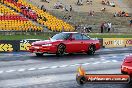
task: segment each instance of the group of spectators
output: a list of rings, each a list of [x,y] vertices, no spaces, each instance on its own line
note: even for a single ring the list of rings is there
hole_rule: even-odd
[[[102,4],[105,5],[112,6],[110,7],[115,7],[115,3],[113,1],[111,2],[108,0],[102,0]]]
[[[107,32],[111,32],[110,31],[112,28],[112,23],[110,22],[103,22],[100,27],[101,29],[101,33]]]
[[[56,2],[54,5],[54,9],[63,9],[64,7],[62,3],[60,2]]]
[[[69,11],[70,13],[73,9],[72,10],[72,5],[67,6],[62,3],[58,1],[58,2],[55,3],[53,7],[55,9],[64,9],[64,11]]]
[[[92,0],[88,0],[85,2],[89,5],[92,5],[93,3],[93,1]]]
[[[124,11],[118,11],[120,12],[115,12],[114,15],[114,17],[130,17],[129,14]]]
[[[93,1],[91,0],[86,0],[86,2],[88,5],[92,5],[93,3]],[[83,0],[78,0],[77,3],[77,5],[83,5]]]
[[[90,26],[78,25],[76,25],[75,28],[76,31],[83,33],[87,33],[92,32],[92,27]]]
[[[95,14],[96,13],[92,10],[89,11],[89,16],[94,16]]]
[[[42,0],[40,1],[49,3],[51,1],[49,0]]]
[[[72,16],[70,15],[66,16],[68,15],[64,15],[64,17],[62,19],[66,21],[70,21],[72,18]]]

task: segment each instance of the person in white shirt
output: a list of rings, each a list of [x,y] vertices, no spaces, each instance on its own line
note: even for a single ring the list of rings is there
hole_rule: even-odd
[[[110,22],[107,23],[108,27],[108,31],[109,33],[112,27],[112,23]]]

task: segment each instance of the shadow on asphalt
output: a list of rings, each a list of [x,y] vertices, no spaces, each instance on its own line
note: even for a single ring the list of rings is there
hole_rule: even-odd
[[[70,60],[81,59],[85,58],[83,59],[89,58],[87,59],[92,58],[100,56],[98,54],[92,55],[82,54],[78,53],[80,54],[73,54],[71,55],[67,54],[63,56],[57,57],[59,56],[53,55],[44,55],[40,57],[34,56],[29,57],[32,59],[43,60],[62,60],[60,61],[65,60]]]
[[[75,54],[66,54],[62,56],[59,57],[54,54],[44,54],[43,56],[39,57],[38,58],[35,54],[27,56],[14,56],[16,55],[12,56],[5,56],[1,57],[3,56],[0,57],[0,61],[17,61],[18,59],[18,61],[33,60],[42,60],[40,61],[45,60],[49,60],[47,61],[53,60],[51,61],[58,60],[56,61],[61,60],[61,61],[64,60],[70,60],[81,59],[85,58],[84,59],[88,58],[92,58],[97,57],[100,55],[98,54],[92,55],[88,55],[84,53],[77,53]]]

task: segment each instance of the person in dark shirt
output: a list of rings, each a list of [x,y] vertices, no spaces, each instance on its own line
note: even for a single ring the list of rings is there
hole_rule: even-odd
[[[104,21],[101,25],[101,33],[103,33],[104,27]]]
[[[72,11],[72,6],[70,4],[70,11]]]
[[[130,21],[130,27],[132,27],[132,18]]]

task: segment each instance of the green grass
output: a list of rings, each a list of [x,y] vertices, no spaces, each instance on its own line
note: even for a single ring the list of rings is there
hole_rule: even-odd
[[[1,36],[0,34],[0,40],[15,40],[28,39],[47,39],[48,37],[48,35],[44,36],[45,35],[11,35]]]
[[[132,38],[132,34],[111,34],[107,33],[109,34],[89,34],[90,38],[91,37],[97,38],[95,37],[99,38]]]
[[[51,35],[47,34],[41,35],[43,34],[39,35],[5,35],[7,36],[3,35],[0,35],[0,40],[15,40],[28,39],[47,39],[53,35],[52,33]],[[93,38],[132,38],[132,34],[108,34],[110,33],[106,34],[108,33],[104,34],[90,33],[89,36]]]

